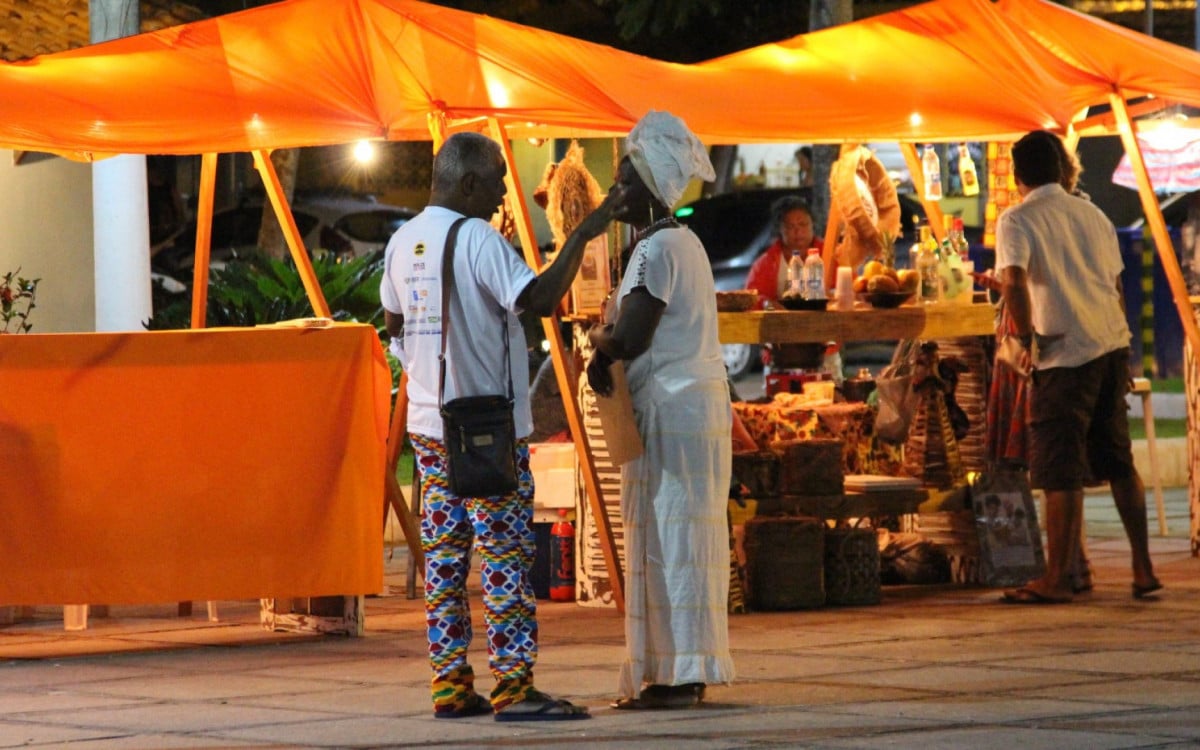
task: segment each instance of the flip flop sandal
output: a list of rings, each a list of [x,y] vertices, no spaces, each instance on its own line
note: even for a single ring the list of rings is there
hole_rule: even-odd
[[[439,711],[435,709],[434,719],[458,719],[489,714],[493,711],[490,702],[477,693],[471,693],[461,707],[450,710]]]
[[[556,700],[545,694],[534,691],[523,700],[508,705],[496,711],[493,717],[497,722],[543,721],[558,721],[588,719],[590,715],[586,707],[576,706],[565,700]]]
[[[1133,598],[1138,599],[1156,598],[1155,593],[1162,589],[1163,585],[1157,580],[1148,585],[1142,586],[1135,583],[1131,585]]]
[[[1003,592],[1001,601],[1011,604],[1032,604],[1036,605],[1053,604],[1064,604],[1072,602],[1070,597],[1053,597],[1044,595],[1030,588],[1024,587]]]

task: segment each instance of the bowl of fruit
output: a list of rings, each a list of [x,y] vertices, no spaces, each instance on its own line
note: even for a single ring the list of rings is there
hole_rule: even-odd
[[[918,290],[920,280],[919,273],[912,269],[897,270],[886,266],[878,261],[870,261],[864,265],[862,274],[854,283],[854,290],[860,299],[877,308],[895,308],[911,300]]]

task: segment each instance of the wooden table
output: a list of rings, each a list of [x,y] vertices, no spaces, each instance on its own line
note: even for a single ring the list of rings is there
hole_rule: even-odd
[[[320,330],[295,327],[116,333],[0,335],[0,474],[7,483],[0,505],[6,531],[0,553],[0,605],[111,604],[376,594],[382,586],[382,499],[390,374],[374,327],[348,323]]]
[[[906,305],[893,309],[858,308],[847,311],[759,311],[719,313],[719,336],[722,343],[804,343],[808,342],[954,338],[963,336],[990,335],[994,332],[994,307],[985,303],[966,304],[947,304]]]

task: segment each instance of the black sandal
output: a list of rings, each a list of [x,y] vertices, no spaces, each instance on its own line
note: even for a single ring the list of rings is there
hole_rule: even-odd
[[[434,719],[459,719],[489,714],[493,712],[490,702],[479,694],[472,692],[466,698],[459,707],[439,710],[435,707]]]
[[[635,698],[620,698],[610,705],[619,710],[661,710],[694,708],[703,701],[705,690],[705,683],[687,683],[673,686],[654,684],[648,686]]]
[[[574,705],[568,701],[554,698],[537,690],[531,690],[523,700],[512,703],[495,711],[494,720],[500,722],[556,721],[589,719],[590,715],[586,707]]]

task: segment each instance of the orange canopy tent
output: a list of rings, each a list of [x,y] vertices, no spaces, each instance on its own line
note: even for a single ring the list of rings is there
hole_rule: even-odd
[[[705,74],[758,87],[758,99],[731,85],[719,87],[723,95],[699,100],[692,109],[680,108],[688,122],[704,132],[730,127],[735,116],[773,138],[788,132],[814,141],[841,142],[884,140],[912,142],[1011,139],[1035,128],[1053,129],[1074,138],[1080,135],[1117,132],[1121,136],[1139,186],[1139,193],[1190,346],[1200,352],[1200,335],[1184,281],[1136,139],[1135,116],[1178,104],[1200,107],[1200,54],[1040,0],[939,0],[711,60],[695,67]],[[910,145],[910,171],[920,176]],[[1088,118],[1092,107],[1107,110]]]
[[[684,69],[617,50],[483,16],[407,0],[294,0],[0,66],[0,86],[5,92],[0,143],[14,148],[55,152],[86,159],[111,153],[195,154],[320,145],[361,139],[428,140],[430,115],[456,120],[489,115],[516,129],[554,128],[556,133],[626,133],[641,113],[625,109],[609,96],[609,79],[618,71],[624,80],[668,82]]]
[[[671,64],[496,19],[409,0],[288,1],[0,67],[0,84],[5,92],[0,143],[13,148],[68,153],[84,159],[111,153],[194,154],[341,143],[361,138],[427,139],[431,114],[450,122],[494,116],[511,135],[623,134],[650,107],[675,111],[709,144],[764,141],[977,140],[1010,138],[1037,127],[1063,130],[1089,105],[1105,104],[1111,92],[1130,98],[1149,94],[1199,106],[1198,54],[1038,0],[939,0],[690,66]]]

